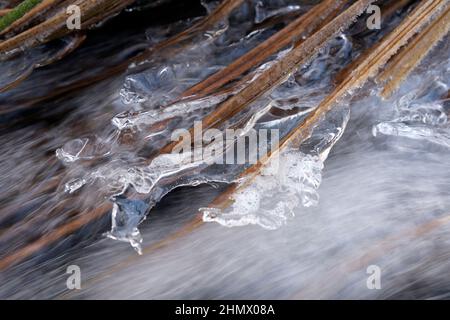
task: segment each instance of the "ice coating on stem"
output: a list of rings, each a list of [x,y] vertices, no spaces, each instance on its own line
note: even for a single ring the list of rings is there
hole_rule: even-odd
[[[309,207],[318,205],[319,199],[318,189],[322,180],[322,171],[324,167],[324,162],[328,156],[331,149],[341,137],[349,120],[350,111],[348,107],[341,107],[331,112],[313,131],[310,137],[300,149],[291,147],[283,150],[267,164],[263,168],[258,176],[254,178],[250,185],[240,189],[230,197],[234,201],[230,207],[222,211],[216,208],[201,208],[204,222],[216,222],[227,227],[232,227],[250,225],[258,225],[263,228],[271,230],[277,229],[284,225],[289,219],[295,215],[296,209],[300,206]],[[302,153],[305,144],[310,154]]]
[[[106,236],[112,239],[130,243],[131,246],[140,254],[142,254],[142,250],[141,246],[142,242],[142,237],[137,227],[146,217],[147,210],[149,209],[149,205],[145,202],[140,200],[134,200],[118,197],[117,198],[113,198],[112,225],[111,231],[106,234]]]

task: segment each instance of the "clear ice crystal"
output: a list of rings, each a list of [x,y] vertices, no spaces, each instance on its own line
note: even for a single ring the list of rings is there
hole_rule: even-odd
[[[62,148],[58,149],[57,148],[56,154],[58,158],[64,162],[71,163],[69,162],[74,162],[81,158],[80,157],[80,156],[86,146],[88,142],[88,139],[76,139],[66,143]]]
[[[65,184],[65,192],[70,194],[74,193],[84,186],[87,182],[84,178],[77,178],[70,181]]]
[[[234,201],[230,208],[223,211],[213,208],[201,208],[204,222],[215,222],[228,227],[243,226],[251,224],[258,225],[266,229],[273,230],[277,229],[286,223],[290,217],[294,216],[294,210],[299,204],[308,207],[317,205],[319,197],[317,190],[321,182],[321,172],[323,168],[323,163],[317,156],[305,155],[296,150],[287,150],[281,154],[278,161],[272,161],[254,180],[251,185],[233,195],[232,200]]]
[[[423,140],[446,147],[446,148],[450,148],[450,132],[449,128],[436,128],[418,124],[414,125],[408,125],[404,123],[400,122],[383,122],[375,126],[373,131],[373,135],[376,136],[379,134],[402,137],[404,137],[416,140]]]
[[[423,62],[409,78],[404,82],[402,86],[394,96],[389,99],[388,103],[390,103],[394,106],[393,114],[388,119],[380,122],[373,126],[372,131],[373,136],[383,135],[387,136],[402,137],[412,140],[417,140],[424,141],[447,148],[450,148],[450,126],[448,120],[448,106],[445,105],[445,98],[448,94],[450,85],[448,75],[450,68],[450,61],[448,58],[449,41],[442,41],[444,56],[438,58]],[[422,85],[417,86],[418,82]],[[422,143],[421,147],[426,146]],[[391,104],[387,105],[391,108]]]
[[[413,90],[399,98],[396,105],[395,116],[393,120],[381,122],[375,125],[372,130],[373,136],[377,137],[379,134],[387,136],[392,136],[408,138],[414,140],[422,140],[448,148],[450,147],[450,127],[448,121],[448,116],[446,111],[442,104],[434,102],[425,102],[420,100],[418,90]],[[437,83],[438,86],[442,87],[442,83]],[[428,95],[433,95],[432,90]]]
[[[62,161],[67,164],[75,162],[79,160],[89,160],[100,157],[106,156],[110,151],[110,141],[105,141],[95,136],[88,138],[81,138],[72,140],[68,142],[62,147],[56,150],[56,156]]]
[[[128,199],[120,197],[113,198],[112,225],[111,231],[105,235],[109,238],[125,242],[129,242],[131,246],[135,249],[138,254],[142,255],[142,237],[137,227],[146,218],[146,214],[149,208],[149,205],[143,201]]]

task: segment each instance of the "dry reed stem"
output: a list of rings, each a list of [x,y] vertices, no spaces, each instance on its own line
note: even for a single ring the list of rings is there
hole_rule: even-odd
[[[209,94],[241,75],[252,68],[259,65],[265,60],[272,55],[291,44],[302,37],[307,35],[316,29],[325,18],[335,10],[342,7],[347,1],[325,0],[315,6],[306,13],[299,17],[289,24],[286,27],[239,58],[222,70],[212,75],[184,92],[183,97],[200,94],[205,95]]]
[[[55,34],[58,33],[58,36],[62,36],[72,32],[73,31],[66,28],[66,21],[68,17],[65,10],[57,14],[43,22],[19,34],[0,43],[0,54],[4,54],[16,50],[24,50],[29,48],[49,41],[53,39]],[[78,0],[73,3],[79,6],[82,15],[85,20],[89,20],[96,15],[102,12],[106,6],[113,1],[119,1],[117,0]],[[133,0],[120,0],[123,8],[135,1]]]
[[[438,19],[431,24],[402,50],[402,52],[395,57],[392,62],[388,64],[383,73],[379,76],[378,80],[386,83],[380,95],[385,99],[389,98],[400,86],[401,84],[421,62],[436,45],[447,35],[450,30],[450,8],[447,8],[439,17]]]

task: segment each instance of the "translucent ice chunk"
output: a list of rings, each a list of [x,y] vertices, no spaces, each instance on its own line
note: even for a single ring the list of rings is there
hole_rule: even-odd
[[[307,207],[316,205],[319,198],[317,191],[321,181],[321,172],[323,164],[318,157],[302,154],[295,150],[290,150],[281,154],[279,160],[280,166],[278,170],[272,161],[268,168],[264,169],[261,175],[256,177],[250,186],[233,195],[234,204],[223,212],[214,208],[203,208],[203,221],[208,222],[215,222],[228,227],[242,226],[252,224],[258,225],[266,229],[274,230],[286,223],[288,219],[294,215],[294,208],[301,204]]]
[[[82,178],[77,178],[70,181],[65,184],[65,192],[70,193],[70,194],[75,192],[81,188],[86,184],[86,180]]]
[[[258,225],[266,229],[277,229],[286,223],[290,217],[294,216],[296,209],[301,206],[308,207],[316,206],[320,200],[318,190],[322,180],[322,173],[324,162],[328,156],[331,149],[341,137],[349,121],[350,109],[346,106],[340,106],[327,114],[313,130],[310,137],[299,148],[293,147],[283,150],[262,168],[260,175],[253,178],[249,185],[232,195],[233,204],[223,211],[216,208],[201,208],[204,222],[216,222],[227,227],[242,226],[251,224]]]
[[[447,124],[447,115],[442,105],[433,103],[435,104],[424,104],[412,105],[405,108],[401,108],[399,111],[399,117],[394,121],[403,122],[415,122],[433,126],[439,126]]]
[[[279,3],[277,6],[275,6],[265,3],[265,1],[258,1],[255,7],[255,21],[256,23],[260,23],[265,20],[269,18],[274,16],[288,13],[294,11],[300,10],[301,7],[298,5],[282,5],[281,7]]]
[[[156,109],[142,112],[126,111],[115,116],[112,120],[112,124],[119,130],[130,129],[139,129],[143,125],[147,126],[172,118],[179,116],[185,116],[189,114],[200,112],[204,109],[210,108],[216,105],[225,99],[227,95],[213,95],[199,99],[182,101],[172,104],[162,109]]]
[[[146,217],[146,214],[149,208],[149,205],[142,201],[138,200],[134,200],[118,197],[113,199],[114,202],[112,214],[112,226],[111,231],[106,234],[109,238],[130,243],[133,248],[140,254],[142,254],[142,250],[141,246],[142,242],[142,237],[137,227]]]
[[[381,122],[374,126],[372,132],[375,137],[380,134],[391,136],[403,137],[416,140],[423,140],[446,147],[450,147],[450,128],[448,122],[448,115],[442,104],[434,102],[423,102],[434,95],[433,91],[439,91],[438,89],[447,87],[438,81],[433,81],[426,88],[434,87],[430,94],[421,95],[419,89],[413,90],[405,94],[399,98],[396,104],[395,116],[393,120]]]
[[[445,147],[450,148],[450,132],[448,128],[438,128],[428,127],[424,125],[406,125],[405,123],[397,122],[384,122],[375,126],[373,133],[375,137],[377,134],[381,134],[402,137],[406,137],[411,139],[420,140],[425,140],[432,143],[438,144]]]
[[[186,153],[167,154],[163,154],[157,157],[149,164],[140,164],[132,165],[120,160],[113,161],[100,167],[80,180],[75,180],[66,184],[66,190],[73,190],[76,186],[80,185],[80,181],[88,182],[101,181],[102,186],[106,193],[116,195],[120,195],[124,193],[130,185],[137,193],[144,194],[150,194],[157,184],[161,179],[180,174],[185,171],[202,166],[206,162],[202,161],[192,161],[191,153],[185,152]]]
[[[88,140],[86,139],[76,139],[66,143],[62,148],[58,149],[57,148],[56,154],[58,158],[64,162],[73,162],[77,161],[80,157],[80,155],[83,151],[87,144]]]
[[[124,86],[120,93],[123,102],[126,104],[143,102],[151,98],[155,100],[159,100],[161,105],[165,104],[175,98],[175,95],[170,93],[176,86],[178,79],[172,66],[163,66],[161,67],[155,67],[148,70],[144,73],[138,73],[127,77],[124,83]],[[151,94],[148,96],[144,93]]]
[[[81,159],[88,160],[107,155],[110,151],[110,144],[95,136],[88,138],[81,138],[72,140],[66,143],[63,147],[56,150],[56,156],[62,161],[66,163],[70,163],[75,162]]]

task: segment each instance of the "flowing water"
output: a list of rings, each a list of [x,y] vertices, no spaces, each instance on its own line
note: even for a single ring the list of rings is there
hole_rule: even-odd
[[[229,17],[184,47],[129,66],[127,73],[47,100],[39,99],[78,79],[98,73],[194,24],[200,14],[213,10],[217,2],[176,4],[166,0],[150,5],[143,1],[92,34],[78,50],[58,63],[36,69],[29,78],[15,88],[0,94],[1,144],[0,256],[3,260],[27,244],[47,236],[70,220],[89,215],[97,208],[107,207],[107,212],[0,273],[0,298],[207,298],[295,299],[300,298],[449,298],[450,243],[449,150],[450,142],[448,88],[450,84],[449,38],[443,40],[391,98],[383,101],[379,96],[380,87],[374,81],[339,103],[316,127],[300,148],[286,148],[262,169],[261,174],[232,196],[234,203],[224,211],[209,205],[231,183],[242,183],[238,175],[248,166],[244,164],[211,165],[207,158],[191,162],[191,155],[157,154],[157,150],[167,144],[176,128],[189,128],[291,50],[287,48],[267,60],[235,86],[201,98],[177,100],[185,90],[225,66],[279,30],[283,25],[267,23],[275,16],[305,13],[315,1],[266,0],[246,2]],[[218,128],[239,127],[245,132],[276,129],[281,139],[310,113],[333,88],[333,77],[358,55],[388,32],[406,12],[399,12],[381,32],[363,32],[359,23],[327,44],[311,62],[288,76],[284,83]],[[17,68],[1,64],[5,83],[39,62],[51,59],[57,46],[30,58],[20,56],[12,61]],[[68,291],[66,285],[68,265],[78,265],[82,273],[82,290]],[[381,269],[381,290],[367,289],[367,268],[374,264]]]

